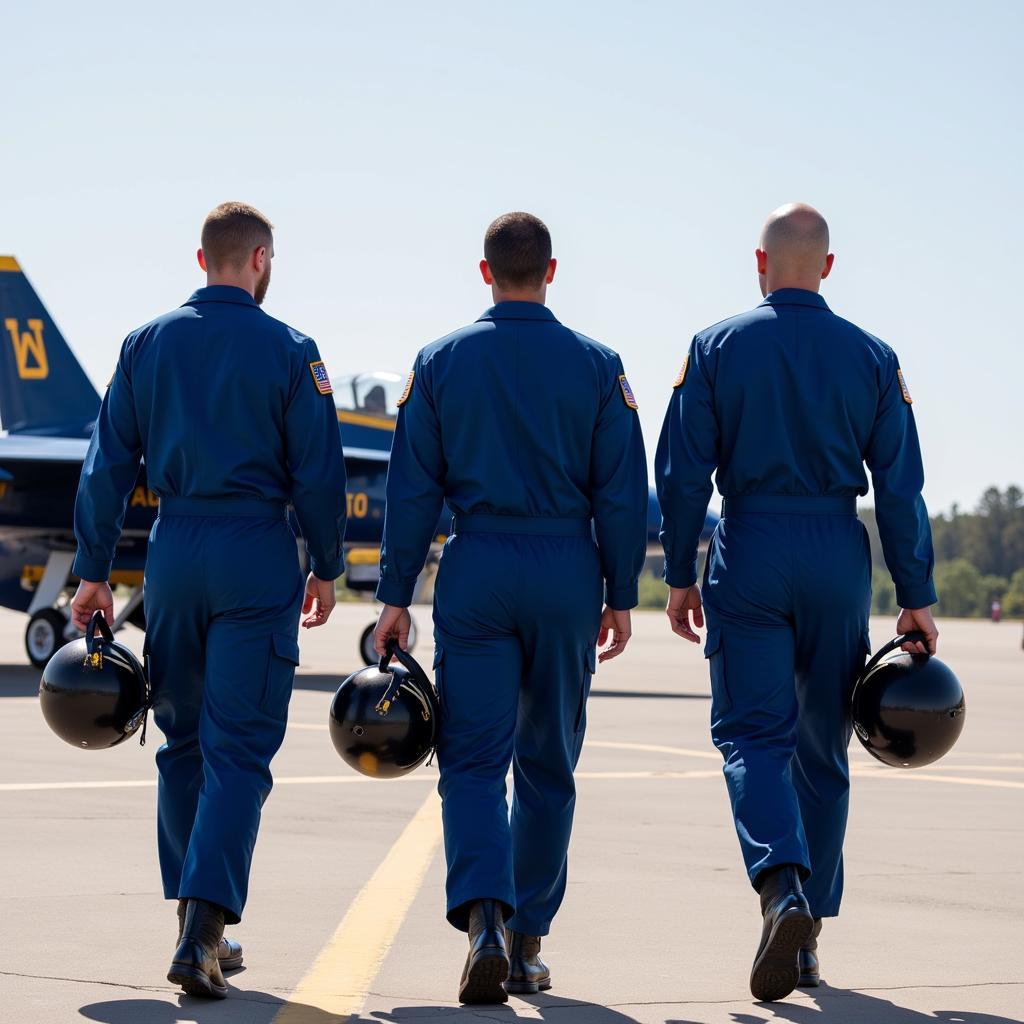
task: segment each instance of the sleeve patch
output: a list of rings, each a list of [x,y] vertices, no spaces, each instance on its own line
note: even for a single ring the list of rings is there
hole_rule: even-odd
[[[911,405],[913,404],[913,400],[901,369],[897,367],[897,376],[903,400],[906,404]]]
[[[406,403],[411,395],[413,387],[415,375],[415,371],[411,371],[407,379],[404,389],[400,398],[398,400],[396,405],[400,407]]]
[[[673,389],[682,387],[685,381],[688,369],[688,354],[684,359],[680,370],[673,384]]]
[[[625,403],[631,409],[637,410],[638,406],[630,385],[625,374],[621,374],[618,378],[619,383]]]
[[[331,395],[333,390],[324,362],[321,360],[309,362],[310,371],[315,385],[318,391],[322,395]]]

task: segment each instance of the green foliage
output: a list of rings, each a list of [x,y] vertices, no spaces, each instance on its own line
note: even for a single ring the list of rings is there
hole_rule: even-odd
[[[973,513],[964,513],[955,505],[948,513],[934,516],[931,520],[936,561],[935,580],[939,598],[938,613],[947,616],[988,617],[993,599],[1001,600],[1005,616],[1024,616],[1024,491],[1012,485],[1003,492],[993,487],[986,490]],[[873,612],[886,615],[896,610],[895,595],[885,566],[874,510],[866,509],[859,513],[869,535],[873,565]]]
[[[663,579],[650,572],[644,572],[639,579],[639,607],[663,610],[667,604],[668,596],[668,588]]]

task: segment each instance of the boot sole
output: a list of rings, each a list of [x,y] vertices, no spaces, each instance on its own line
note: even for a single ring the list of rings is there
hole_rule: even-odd
[[[750,991],[757,1001],[776,1001],[788,995],[797,987],[800,977],[798,959],[800,950],[809,938],[814,925],[813,917],[804,909],[797,907],[785,912],[776,923],[764,948],[756,959],[750,978]]]
[[[223,972],[233,971],[241,968],[243,964],[243,955],[239,954],[238,956],[219,959],[219,966]]]
[[[820,983],[820,975],[811,975],[801,974],[797,987],[807,988],[812,987],[819,987]]]
[[[459,1002],[466,1004],[495,1004],[507,1002],[508,996],[503,984],[509,976],[510,965],[507,956],[499,950],[490,953],[484,950],[471,965],[459,990]]]
[[[228,988],[215,985],[206,973],[194,967],[181,964],[173,964],[167,976],[168,981],[181,987],[188,995],[202,998],[223,999],[228,996]]]
[[[506,981],[504,986],[506,991],[511,994],[536,994],[541,991],[551,990],[552,984],[549,978],[548,980],[537,982],[515,981]]]

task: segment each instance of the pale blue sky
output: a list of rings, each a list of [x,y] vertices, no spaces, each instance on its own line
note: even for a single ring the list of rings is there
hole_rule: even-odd
[[[548,302],[562,320],[620,350],[639,402],[650,456],[681,358],[694,331],[759,301],[752,254],[764,215],[794,198],[816,204],[829,218],[838,262],[823,292],[834,309],[890,342],[902,358],[924,446],[929,507],[972,506],[986,484],[1024,483],[1024,361],[1020,323],[1024,207],[1021,200],[1024,2],[722,3],[384,3],[100,3],[18,4],[3,16],[3,154],[0,158],[0,252],[17,254],[94,381],[107,380],[124,333],[185,298],[202,281],[193,258],[202,217],[219,200],[253,201],[276,222],[277,256],[267,310],[316,337],[333,376],[378,367],[405,373],[418,347],[479,315],[490,302],[476,271],[484,227],[498,212],[526,208],[545,218],[561,265]]]

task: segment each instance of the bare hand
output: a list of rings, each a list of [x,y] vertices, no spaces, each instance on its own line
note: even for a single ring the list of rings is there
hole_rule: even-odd
[[[911,653],[927,653],[936,654],[938,631],[930,609],[926,607],[921,609],[903,609],[898,617],[896,629],[899,636],[912,631],[922,631],[925,635],[927,647],[919,642],[909,642],[902,645],[901,650]]]
[[[599,652],[598,661],[603,663],[620,655],[624,650],[631,636],[631,615],[629,610],[617,610],[606,606],[602,614],[598,642],[599,648],[607,642],[610,632],[612,641],[609,647]]]
[[[389,638],[397,640],[398,645],[403,651],[408,650],[408,641],[411,624],[411,616],[408,608],[385,605],[380,614],[374,633],[374,649],[381,658],[387,653],[387,645]]]
[[[301,622],[304,628],[313,628],[323,625],[329,618],[336,604],[335,582],[322,580],[310,573],[306,581],[305,592],[302,608],[302,614],[308,616]]]
[[[666,610],[673,632],[693,643],[700,643],[700,637],[696,631],[704,626],[704,620],[700,588],[695,584],[686,588],[671,588]]]
[[[113,624],[113,598],[111,588],[107,582],[93,582],[82,580],[71,603],[72,619],[73,625],[82,632],[86,630],[94,612],[98,610],[102,611],[108,624]]]

